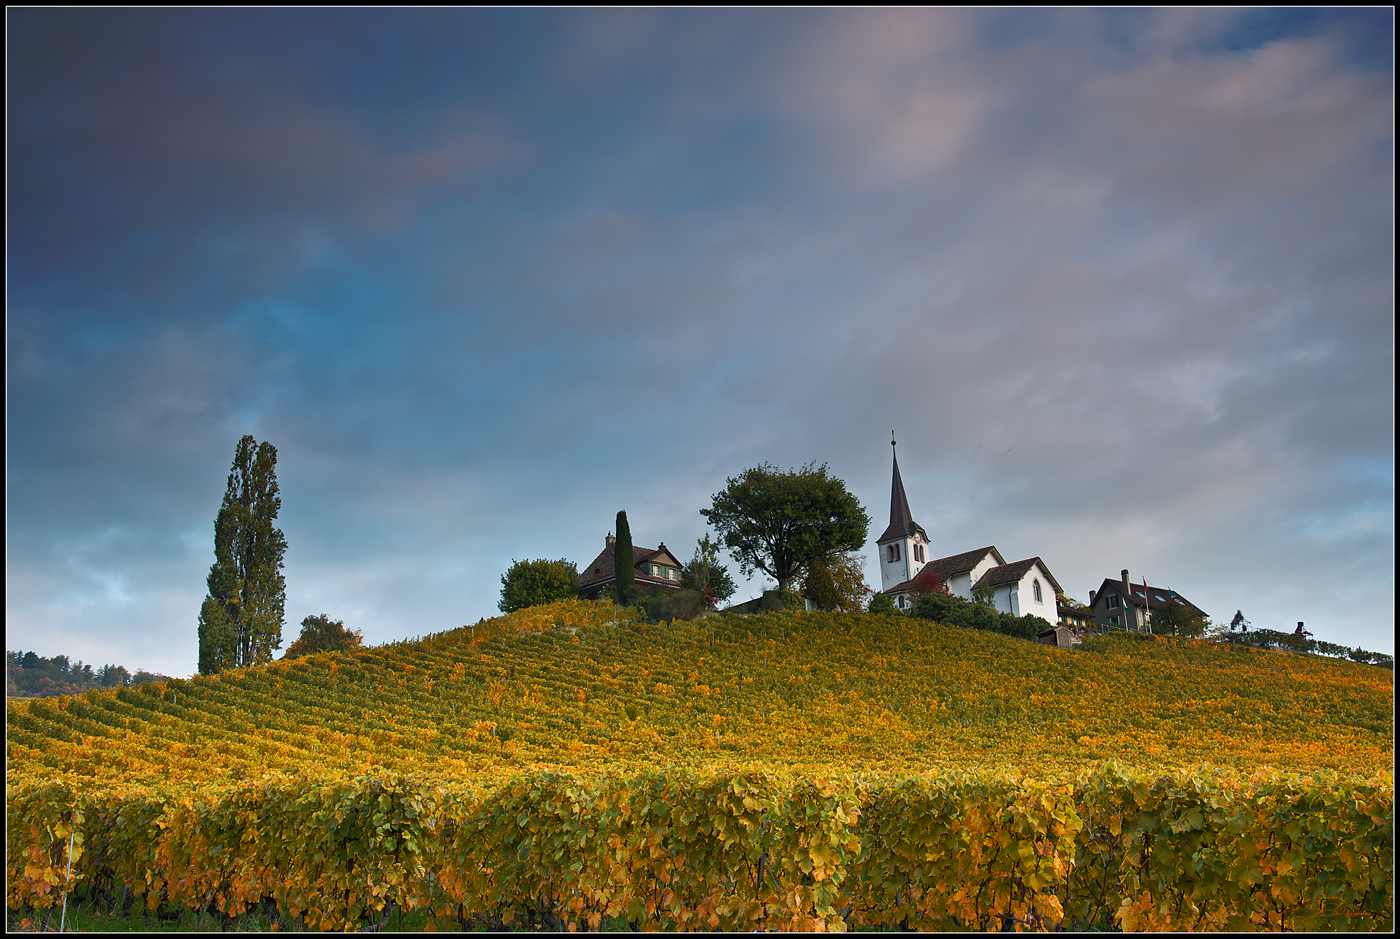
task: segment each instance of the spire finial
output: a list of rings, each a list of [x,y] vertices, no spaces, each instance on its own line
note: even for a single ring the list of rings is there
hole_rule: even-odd
[[[893,448],[896,444],[896,442],[894,434],[895,433],[893,429],[892,428],[891,435],[892,433],[892,437],[891,444]]]

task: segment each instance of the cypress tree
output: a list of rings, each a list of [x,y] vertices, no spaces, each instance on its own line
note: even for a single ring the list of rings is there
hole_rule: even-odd
[[[272,661],[272,651],[280,648],[285,604],[285,582],[281,572],[286,545],[282,532],[273,525],[280,508],[279,488],[275,477],[276,449],[268,442],[259,443],[249,434],[238,442],[223,501],[215,522],[215,560],[207,579],[208,592],[199,615],[199,673],[205,674]]]
[[[615,587],[619,604],[627,605],[634,592],[634,560],[632,542],[625,510],[617,512],[616,527],[616,537],[614,548]]]

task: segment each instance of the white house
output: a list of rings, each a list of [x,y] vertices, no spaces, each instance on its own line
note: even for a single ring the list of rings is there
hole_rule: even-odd
[[[916,594],[933,587],[935,578],[945,584],[951,594],[970,600],[976,587],[990,588],[996,610],[1015,616],[1036,615],[1052,626],[1057,622],[1056,594],[1062,592],[1059,585],[1039,556],[1008,563],[993,545],[941,558],[929,558],[929,539],[923,528],[913,521],[899,471],[896,454],[894,458],[889,526],[877,541],[883,593],[891,597],[899,609],[909,610]]]

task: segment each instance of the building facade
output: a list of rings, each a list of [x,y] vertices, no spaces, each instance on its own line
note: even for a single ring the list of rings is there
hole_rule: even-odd
[[[633,545],[633,577],[636,584],[648,587],[662,587],[679,591],[683,565],[666,547],[663,541],[656,550]],[[616,583],[615,556],[616,537],[610,532],[605,538],[605,548],[587,567],[580,571],[579,597],[596,600],[603,588]]]

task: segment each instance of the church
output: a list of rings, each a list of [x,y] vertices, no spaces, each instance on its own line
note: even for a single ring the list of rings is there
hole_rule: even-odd
[[[1032,615],[1042,618],[1052,627],[1057,621],[1056,594],[1062,590],[1041,559],[1036,557],[1008,563],[993,545],[941,558],[929,558],[929,540],[925,530],[913,520],[899,471],[896,453],[894,458],[889,526],[878,540],[882,592],[892,598],[898,610],[909,611],[916,595],[934,586],[934,578],[946,584],[951,594],[971,600],[975,588],[990,589],[992,603],[998,611],[1015,616]]]

